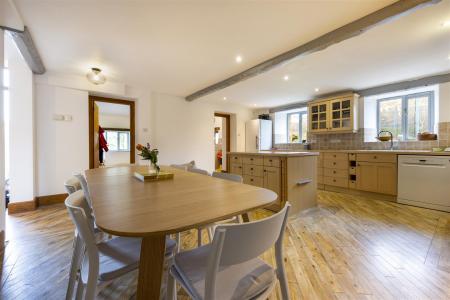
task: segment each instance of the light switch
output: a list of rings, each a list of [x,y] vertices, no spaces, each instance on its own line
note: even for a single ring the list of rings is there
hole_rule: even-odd
[[[72,121],[72,115],[64,115],[64,121]]]
[[[64,115],[56,114],[53,115],[53,120],[58,121],[63,121],[64,119]]]

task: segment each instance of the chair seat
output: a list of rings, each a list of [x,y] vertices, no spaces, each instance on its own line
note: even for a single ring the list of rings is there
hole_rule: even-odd
[[[99,255],[99,281],[108,281],[119,277],[133,270],[138,268],[139,264],[141,245],[141,239],[137,238],[117,237],[110,240],[97,244]],[[167,237],[166,240],[166,257],[172,255],[173,252],[176,246],[176,242],[174,240]],[[82,277],[84,282],[87,281],[89,269],[88,268],[88,260],[86,256],[83,261],[82,272]]]
[[[216,280],[216,299],[254,299],[263,293],[275,283],[277,279],[274,269],[259,258],[256,258],[240,264],[220,268]],[[174,264],[171,270],[172,273],[184,287],[196,299],[204,299],[205,289],[205,280],[208,257],[211,251],[210,245],[206,245],[195,249],[179,253],[175,255]]]

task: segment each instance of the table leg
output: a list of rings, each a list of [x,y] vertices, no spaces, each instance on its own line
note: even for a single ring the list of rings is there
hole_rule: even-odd
[[[150,299],[152,300],[160,298],[160,292],[162,279],[165,254],[165,241],[166,237],[163,235],[159,235],[155,236],[145,237],[142,240],[140,258],[137,292],[137,300]]]

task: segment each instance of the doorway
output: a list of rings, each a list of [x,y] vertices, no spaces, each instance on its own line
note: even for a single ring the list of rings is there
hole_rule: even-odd
[[[215,170],[218,172],[226,172],[227,168],[226,153],[230,151],[230,115],[226,114],[218,113],[214,113],[214,146],[215,144],[214,152]]]
[[[94,96],[89,96],[89,160],[91,169],[106,166],[114,166],[126,164],[131,164],[135,162],[135,103],[132,101]]]

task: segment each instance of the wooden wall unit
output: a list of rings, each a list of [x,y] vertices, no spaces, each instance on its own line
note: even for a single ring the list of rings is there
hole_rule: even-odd
[[[391,196],[397,196],[397,155],[388,153],[363,153],[341,152],[321,152],[318,165],[317,165],[319,188],[325,189],[342,188],[345,190],[351,190],[367,192]]]
[[[358,128],[358,103],[359,95],[352,93],[348,93],[342,95],[313,101],[308,104],[309,122],[309,131],[312,133],[343,133],[356,132]]]
[[[268,208],[277,212],[289,200],[292,206],[291,213],[295,213],[305,209],[316,205],[317,173],[316,169],[317,159],[318,155],[296,155],[277,156],[272,154],[230,153],[228,155],[229,172],[243,176],[244,183],[269,189],[277,193],[279,197],[276,203]]]

